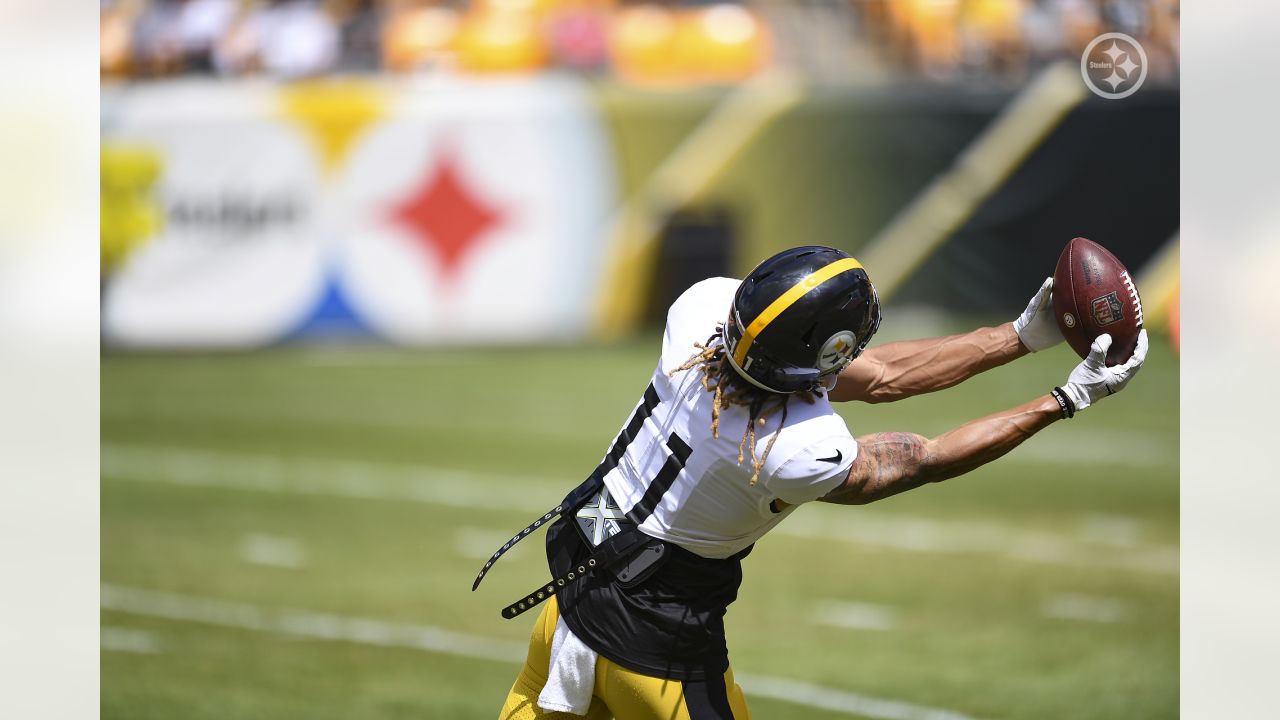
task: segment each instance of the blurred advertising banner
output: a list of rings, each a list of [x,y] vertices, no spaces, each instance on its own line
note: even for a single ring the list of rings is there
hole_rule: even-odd
[[[1153,86],[1119,102],[1097,98],[1086,90],[1074,65],[1049,69],[1019,89],[910,85],[892,89],[822,85],[781,76],[713,89],[636,89],[551,74],[509,79],[372,78],[282,83],[267,81],[170,81],[103,89],[102,101],[103,339],[114,347],[251,347],[324,338],[366,339],[404,344],[536,342],[617,337],[663,320],[667,306],[687,285],[709,275],[740,276],[778,249],[797,244],[832,244],[861,258],[889,304],[926,305],[952,313],[1003,314],[1019,310],[1072,237],[1085,236],[1106,246],[1134,271],[1145,294],[1149,268],[1177,247],[1178,89]]]
[[[615,201],[610,147],[584,86],[563,77],[527,79],[398,83],[344,80],[294,84],[181,82],[103,90],[103,222],[128,228],[126,203],[152,203],[146,235],[105,281],[102,334],[107,344],[143,347],[251,347],[291,340],[334,336],[375,338],[401,343],[538,341],[584,335],[602,264],[601,228]],[[107,193],[106,187],[129,187],[130,163],[117,158],[142,156],[158,171],[146,191]]]

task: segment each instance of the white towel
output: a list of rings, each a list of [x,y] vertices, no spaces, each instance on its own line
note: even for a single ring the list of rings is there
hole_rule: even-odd
[[[559,619],[554,633],[547,681],[536,702],[543,710],[565,712],[575,715],[586,715],[593,694],[597,653],[590,649],[568,629],[563,619]]]

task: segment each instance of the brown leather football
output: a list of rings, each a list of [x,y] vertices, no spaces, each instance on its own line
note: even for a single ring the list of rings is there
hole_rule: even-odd
[[[1070,346],[1082,359],[1087,357],[1093,340],[1102,333],[1110,333],[1113,342],[1105,360],[1108,367],[1128,361],[1134,351],[1142,324],[1142,307],[1137,289],[1127,269],[1114,255],[1100,245],[1085,238],[1077,237],[1070,241],[1061,254],[1054,272],[1053,309],[1059,328]]]

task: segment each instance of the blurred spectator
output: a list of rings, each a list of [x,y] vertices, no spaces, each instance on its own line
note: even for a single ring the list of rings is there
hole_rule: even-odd
[[[767,25],[753,12],[740,4],[719,2],[672,10],[654,3],[637,4],[624,8],[616,17],[610,41],[613,66],[622,78],[636,83],[649,84],[731,83],[744,80],[765,68],[771,57],[772,39]]]
[[[227,31],[236,15],[237,0],[158,0],[141,9],[142,2],[119,2],[117,7],[103,11],[103,53],[110,53],[112,69],[125,65],[144,75],[163,75],[194,72],[210,72],[213,68],[211,55],[215,44]],[[131,58],[123,64],[118,56],[118,45],[127,36],[132,47]],[[119,23],[135,19],[133,26],[126,30]]]
[[[120,77],[131,73],[134,68],[133,58],[134,30],[138,17],[142,10],[142,0],[103,0],[100,6],[100,67],[103,77]]]
[[[519,73],[537,70],[548,64],[550,53],[549,42],[543,32],[540,15],[536,12],[537,6],[532,3],[526,5],[515,0],[500,0],[477,7],[465,16],[456,39],[456,49],[459,66],[467,71],[478,73]]]
[[[553,54],[559,65],[585,71],[600,71],[606,69],[608,58],[608,32],[613,9],[610,3],[585,0],[571,0],[550,13],[548,27]]]
[[[133,65],[135,72],[145,75],[165,75],[182,71],[178,26],[182,9],[180,0],[153,0],[140,15],[133,29]]]
[[[613,20],[610,39],[612,64],[616,71],[625,79],[635,82],[649,82],[674,75],[674,60],[673,51],[675,32],[675,15],[664,6],[645,3],[623,7]]]
[[[1096,0],[1052,0],[1048,4],[1052,12],[1057,16],[1066,45],[1066,51],[1072,53],[1081,53],[1091,40],[1104,31],[1101,15]]]
[[[1179,0],[1154,0],[1150,13],[1151,21],[1147,51],[1152,71],[1158,77],[1171,77],[1176,74],[1180,52],[1179,41]]]
[[[321,74],[333,68],[338,60],[339,36],[337,25],[319,3],[312,0],[268,0],[235,26],[230,35],[218,46],[216,61],[220,71],[230,73],[244,73],[258,68],[272,75],[287,79],[301,78]]]
[[[330,9],[339,28],[339,38],[341,53],[336,69],[343,71],[356,71],[367,72],[379,69],[381,61],[381,36],[382,18],[378,6],[371,0],[341,0],[330,4]]]
[[[227,32],[236,16],[237,10],[237,0],[183,0],[176,19],[174,30],[181,57],[182,69],[187,72],[213,72],[212,52],[217,41]]]
[[[382,59],[384,68],[397,71],[409,71],[435,65],[445,65],[452,58],[453,48],[461,23],[459,13],[451,7],[434,6],[424,1],[400,0],[391,3],[385,25],[382,29]]]
[[[822,80],[872,82],[894,75],[915,75],[941,81],[1016,84],[1047,63],[1076,59],[1087,44],[1104,31],[1122,31],[1137,38],[1148,54],[1150,75],[1156,82],[1176,77],[1178,64],[1178,0],[801,0],[736,2],[723,0],[101,0],[101,69],[104,77],[150,77],[215,70],[230,75],[260,72],[287,79],[333,72],[405,72],[524,73],[552,67],[590,73],[606,73],[625,82],[669,84],[733,83],[777,64]]]
[[[1149,24],[1147,14],[1147,7],[1150,3],[1143,0],[1105,0],[1102,4],[1102,15],[1111,29],[1136,37],[1145,36]]]
[[[260,69],[258,54],[259,40],[252,22],[249,16],[242,14],[236,18],[226,33],[215,46],[213,55],[214,65],[218,72],[225,74],[240,74]]]

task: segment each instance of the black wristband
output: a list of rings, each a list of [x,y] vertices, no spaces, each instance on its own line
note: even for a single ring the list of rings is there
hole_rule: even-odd
[[[1063,418],[1072,418],[1076,411],[1074,403],[1060,387],[1055,387],[1051,390],[1051,394],[1058,403],[1059,403]]]

